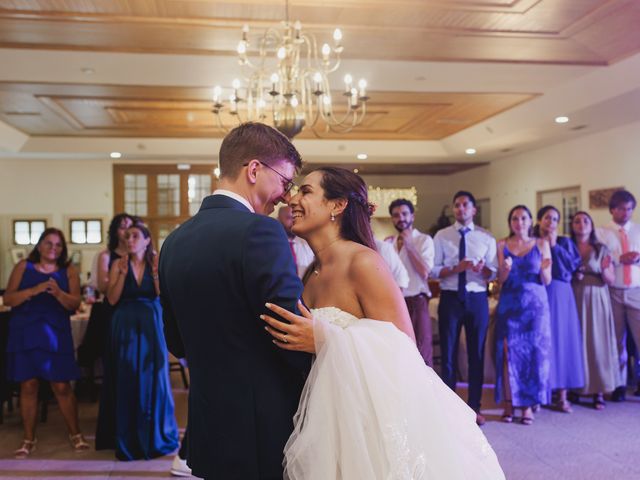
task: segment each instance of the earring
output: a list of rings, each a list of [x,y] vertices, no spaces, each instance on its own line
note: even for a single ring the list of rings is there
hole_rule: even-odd
[[[330,216],[331,221],[334,222],[335,222],[336,218],[334,213],[331,213]]]

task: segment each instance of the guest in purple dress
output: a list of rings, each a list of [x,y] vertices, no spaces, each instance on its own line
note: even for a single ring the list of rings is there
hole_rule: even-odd
[[[42,234],[37,244],[26,260],[21,261],[12,271],[4,297],[4,303],[12,308],[7,349],[7,378],[20,383],[20,404],[24,430],[24,438],[20,447],[14,453],[17,458],[24,458],[30,455],[37,445],[35,436],[39,379],[50,382],[68,429],[70,442],[75,450],[84,450],[90,448],[79,431],[76,399],[69,381],[75,379],[80,375],[75,360],[69,315],[80,306],[79,275],[73,266],[69,265],[66,243],[62,231],[49,227]]]
[[[550,386],[552,390],[556,390],[555,405],[558,411],[568,413],[572,411],[570,403],[567,399],[567,389],[582,389],[585,383],[582,332],[574,294],[571,283],[572,277],[581,265],[581,258],[576,246],[568,237],[558,236],[559,211],[550,204],[539,209],[537,216],[538,222],[534,230],[534,235],[548,240],[551,247],[552,265],[552,281],[547,287],[550,309],[551,331],[551,347]]]
[[[496,402],[504,401],[503,421],[509,423],[513,422],[513,407],[522,409],[521,424],[531,425],[533,421],[533,406],[549,403],[549,359],[550,339],[549,308],[545,285],[551,281],[550,250],[547,240],[531,238],[532,216],[526,205],[518,205],[509,212],[510,237],[499,241],[497,248],[501,289],[496,315],[495,345],[496,349]]]

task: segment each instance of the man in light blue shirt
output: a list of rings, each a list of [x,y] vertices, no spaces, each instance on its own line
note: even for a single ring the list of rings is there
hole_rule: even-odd
[[[465,326],[469,367],[469,393],[468,404],[477,414],[477,424],[482,425],[485,421],[480,412],[480,404],[482,393],[484,358],[484,347],[489,320],[487,292],[487,283],[497,272],[496,241],[488,231],[474,225],[473,218],[476,213],[476,202],[473,195],[466,191],[459,191],[453,197],[453,210],[456,223],[437,232],[434,239],[435,258],[431,276],[440,280],[441,293],[438,309],[439,331],[442,360],[441,377],[455,391],[457,367],[456,363],[459,338],[462,326]]]

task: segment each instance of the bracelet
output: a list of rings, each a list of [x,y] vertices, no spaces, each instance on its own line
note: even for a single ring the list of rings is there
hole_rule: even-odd
[[[159,278],[158,274],[153,274],[152,277],[153,280],[158,280]]]

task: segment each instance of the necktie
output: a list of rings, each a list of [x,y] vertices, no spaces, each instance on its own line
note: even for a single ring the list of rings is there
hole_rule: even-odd
[[[622,254],[626,253],[630,251],[629,242],[628,236],[624,228],[619,228],[622,250]],[[623,264],[623,282],[625,286],[630,286],[632,282],[631,273],[631,265]]]
[[[466,269],[458,274],[458,296],[461,301],[464,301],[466,296]],[[469,230],[467,227],[463,227],[459,232],[461,236],[459,244],[459,261],[465,260],[466,255],[466,242],[465,237]]]

